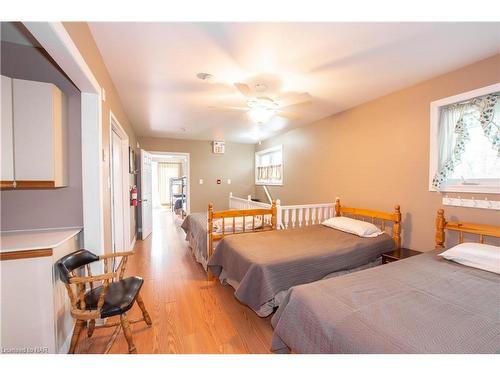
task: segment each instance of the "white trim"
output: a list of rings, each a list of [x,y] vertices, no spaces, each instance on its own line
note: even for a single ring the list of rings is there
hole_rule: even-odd
[[[68,335],[59,349],[59,354],[68,354],[68,353],[70,346],[72,336],[72,332],[71,331],[69,335]]]
[[[486,95],[500,90],[500,83],[494,84],[445,98],[434,101],[430,103],[430,127],[429,150],[429,178],[428,185],[429,191],[437,192],[438,190],[432,186],[432,181],[438,170],[439,146],[438,140],[439,122],[439,112],[441,107],[470,99],[476,97]],[[493,192],[487,186],[480,187],[468,185],[455,185],[446,187],[438,191],[442,192]]]
[[[283,144],[281,144],[276,146],[270,147],[266,149],[255,152],[254,165],[254,175],[255,185],[261,186],[265,185],[274,186],[283,186],[284,184],[284,149]],[[281,151],[282,157],[282,167],[281,182],[274,183],[272,182],[262,182],[257,180],[257,161],[259,156],[265,154],[270,153],[277,151]]]
[[[109,147],[109,161],[110,179],[112,179],[112,134],[113,130],[117,134],[121,141],[122,167],[122,180],[121,182],[123,187],[121,200],[123,216],[122,221],[123,246],[127,248],[119,249],[116,251],[127,251],[131,240],[130,227],[130,207],[129,196],[130,192],[129,179],[129,138],[127,134],[112,111],[110,109],[110,119],[109,140],[110,138]],[[111,218],[112,240],[114,242],[114,210],[112,202],[113,189],[109,189],[110,200],[111,204]]]
[[[146,151],[153,155],[168,155],[185,156],[187,159],[186,163],[186,167],[187,173],[186,172],[187,179],[186,184],[187,182],[187,189],[186,198],[187,202],[186,209],[186,214],[190,214],[190,201],[191,203],[190,194],[190,153],[179,152],[157,151]]]
[[[130,251],[133,251],[136,241],[137,236],[135,234],[130,244]]]
[[[81,92],[82,163],[82,196],[83,206],[84,248],[99,254],[104,253],[103,206],[103,175],[101,162],[102,144],[102,126],[101,87],[61,22],[25,22],[24,24],[31,33],[77,87]]]

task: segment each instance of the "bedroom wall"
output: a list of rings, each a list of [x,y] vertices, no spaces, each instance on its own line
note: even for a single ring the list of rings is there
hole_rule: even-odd
[[[105,65],[101,55],[88,26],[86,22],[64,22],[63,25],[73,41],[101,87],[105,90],[106,95],[106,100],[102,102],[102,136],[103,158],[101,166],[103,171],[103,183],[104,225],[104,234],[105,252],[111,251],[111,192],[108,184],[110,169],[109,161],[110,139],[110,112],[111,110],[129,137],[129,145],[135,149],[137,140],[135,133],[122,105],[118,94]],[[136,234],[136,207],[130,207],[130,217],[131,241]],[[132,185],[136,184],[134,174],[130,176],[129,184]]]
[[[428,191],[429,141],[429,108],[432,101],[500,82],[500,54],[489,58],[361,105],[302,128],[295,129],[270,139],[257,146],[257,150],[280,144],[284,144],[284,175],[285,185],[281,187],[269,187],[273,197],[282,199],[283,204],[295,204],[332,201],[339,195],[345,205],[391,211],[395,203],[400,203],[403,216],[403,245],[418,250],[426,251],[434,248],[434,222],[436,210],[441,207],[442,194]],[[500,225],[499,211],[444,206],[447,218]],[[484,194],[473,194],[474,198],[485,198]],[[463,193],[462,198],[470,198],[472,194]],[[499,200],[497,195],[492,195],[488,198]],[[257,195],[264,198],[259,189]]]
[[[254,181],[254,158],[255,146],[251,144],[226,143],[226,149],[224,154],[213,154],[211,142],[162,138],[139,138],[139,143],[142,148],[147,151],[172,152],[190,153],[190,182],[191,212],[199,212],[206,211],[209,202],[213,202],[215,209],[228,209],[228,198],[230,192],[239,197],[244,197],[255,192]],[[217,179],[223,180],[220,185],[215,184]],[[199,179],[203,179],[205,184],[199,185]],[[227,179],[231,179],[231,184],[227,184]]]
[[[43,50],[32,45],[1,41],[1,74],[13,78],[53,83],[67,96],[68,129],[68,164],[69,182],[67,187],[59,189],[35,190],[8,190],[0,192],[1,210],[1,230],[18,230],[65,227],[82,227],[83,221],[81,151],[81,97],[80,92],[52,61]]]

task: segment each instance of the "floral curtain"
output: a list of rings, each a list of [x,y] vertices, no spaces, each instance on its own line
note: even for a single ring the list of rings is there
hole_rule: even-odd
[[[462,155],[465,151],[466,145],[470,139],[469,134],[469,128],[475,121],[479,121],[485,135],[500,158],[500,126],[499,119],[500,115],[498,110],[499,96],[498,92],[481,97],[475,98],[469,101],[446,106],[441,109],[439,127],[439,160],[438,171],[435,176],[432,183],[433,187],[439,190],[441,186],[453,173],[456,166],[460,164]]]

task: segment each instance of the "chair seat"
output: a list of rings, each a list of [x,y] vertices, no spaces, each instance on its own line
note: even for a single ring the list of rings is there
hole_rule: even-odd
[[[101,318],[104,318],[123,314],[131,308],[143,284],[143,279],[140,277],[134,276],[123,279],[119,281],[110,283],[104,299],[104,303],[101,312]],[[91,291],[86,293],[85,298],[86,309],[91,310],[96,309],[103,286],[99,286]]]

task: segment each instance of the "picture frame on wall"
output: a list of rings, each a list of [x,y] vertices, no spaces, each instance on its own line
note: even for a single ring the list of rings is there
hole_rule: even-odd
[[[135,153],[134,149],[133,148],[129,146],[129,173],[131,174],[135,174],[136,170]]]

